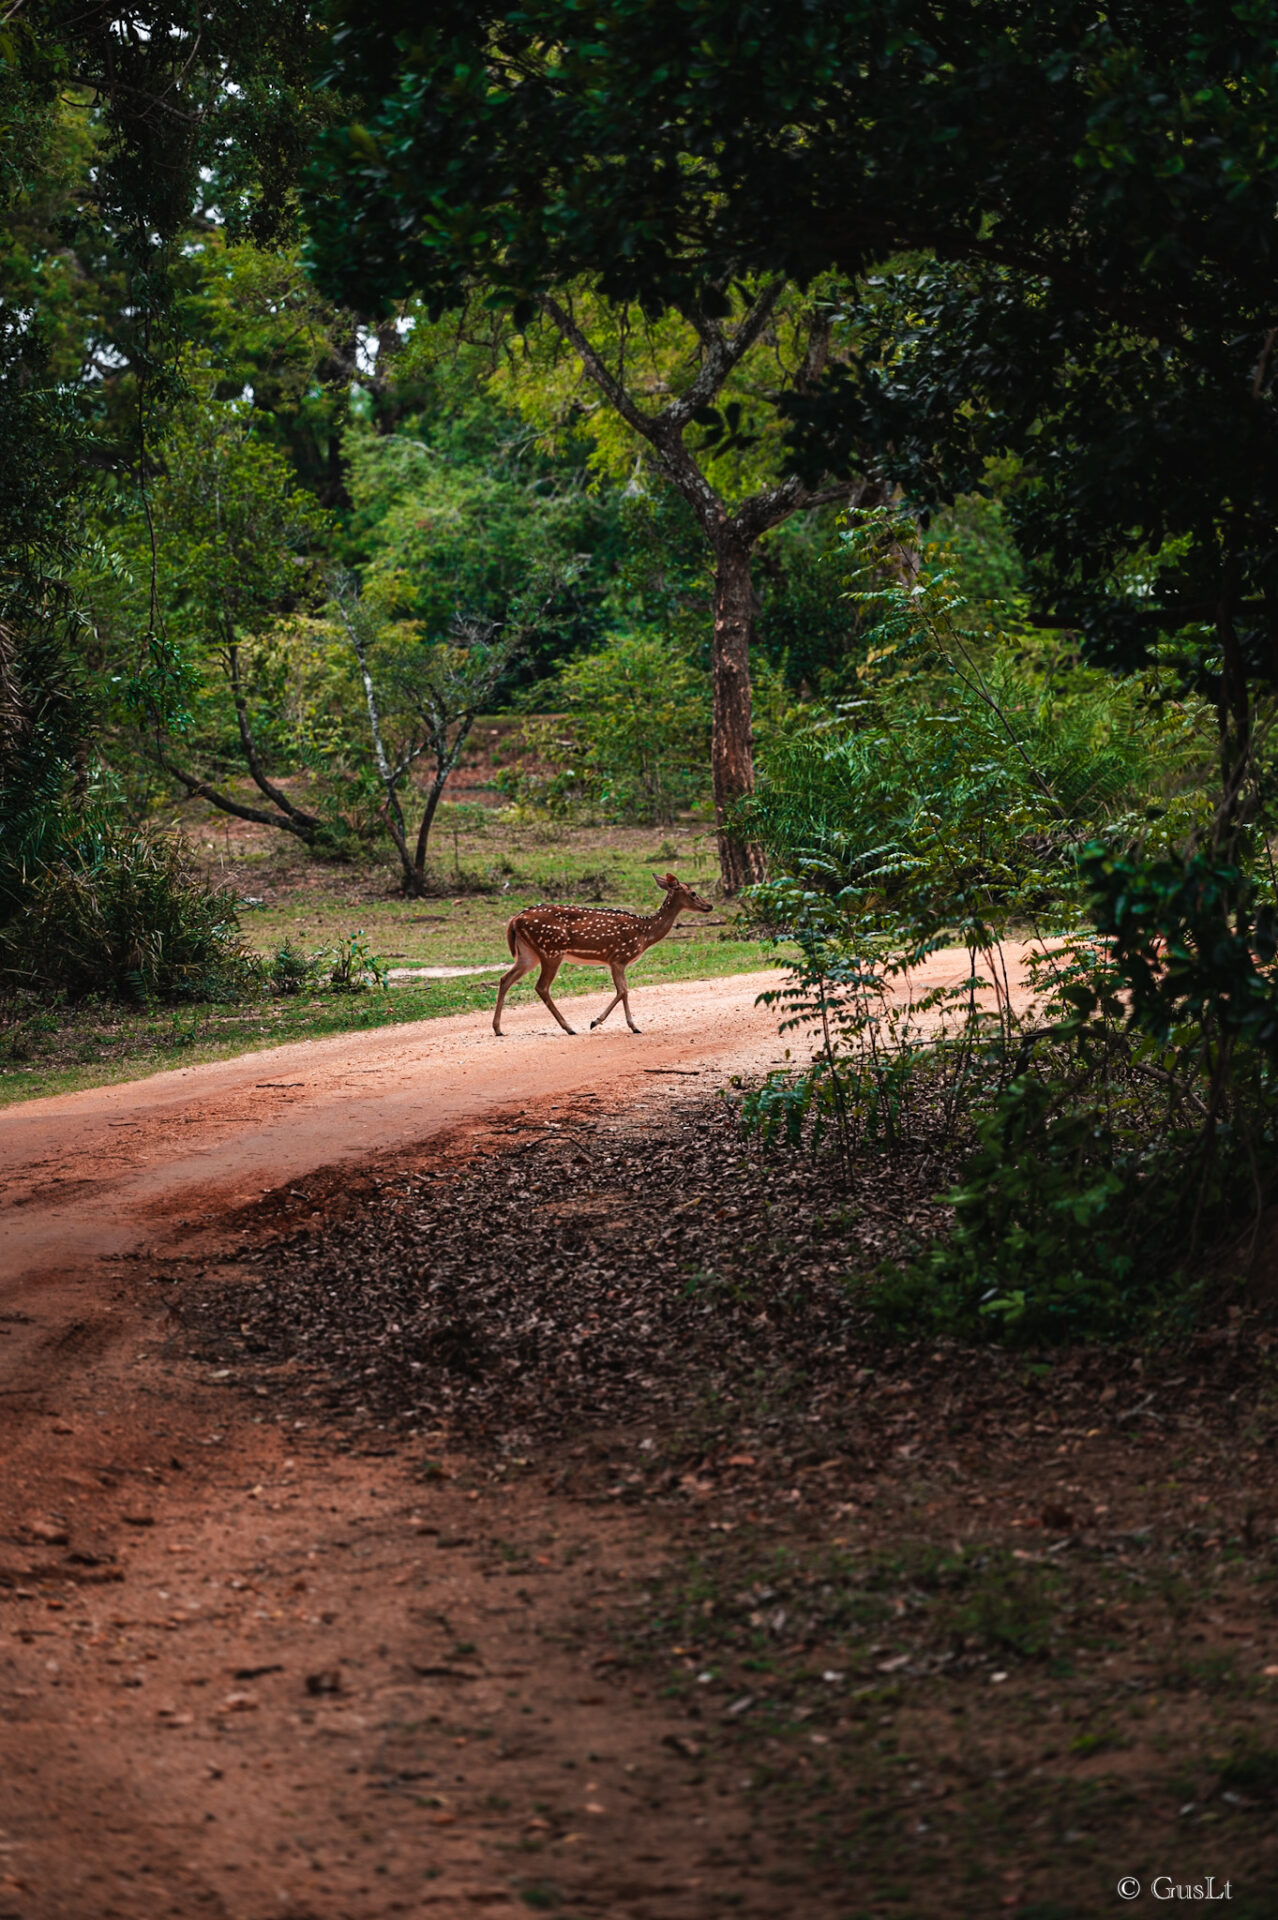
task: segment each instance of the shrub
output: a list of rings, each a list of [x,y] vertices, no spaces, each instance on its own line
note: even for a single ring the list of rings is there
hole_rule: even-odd
[[[232,897],[208,884],[192,867],[185,849],[175,843],[96,824],[65,840],[25,889],[21,908],[0,933],[0,981],[9,987],[64,994],[71,1001],[93,994],[134,1002],[234,999],[259,990],[262,968],[241,941]]]
[[[740,831],[765,846],[775,868],[833,890],[857,888],[862,908],[873,903],[916,924],[957,927],[1031,913],[1075,895],[1077,849],[1102,833],[1113,843],[1168,844],[1207,812],[1191,786],[1211,748],[1196,704],[1165,702],[1139,678],[1120,680],[1047,648],[966,628],[964,605],[947,573],[922,570],[910,586],[883,581],[884,543],[901,532],[890,515],[868,514],[848,537],[857,558],[858,602],[871,616],[854,699],[799,709],[766,745],[758,792],[741,812]]]
[[[976,1127],[976,1146],[953,1193],[954,1229],[902,1277],[886,1279],[875,1300],[880,1315],[893,1325],[974,1332],[983,1325],[1009,1338],[1035,1341],[1112,1335],[1157,1322],[1186,1323],[1200,1310],[1202,1291],[1194,1270],[1205,1247],[1244,1242],[1259,1223],[1278,1175],[1278,975],[1272,917],[1241,872],[1202,853],[1186,861],[1117,857],[1096,846],[1083,859],[1099,935],[1053,961],[1059,971],[1051,1023],[1022,1037],[1003,1084],[991,1084]]]
[[[288,937],[271,958],[267,975],[267,984],[273,993],[282,997],[294,996],[318,985],[324,958],[322,954],[308,955]]]
[[[583,804],[597,807],[610,818],[663,826],[707,796],[709,785],[710,695],[708,676],[667,640],[650,632],[613,637],[601,650],[573,661],[561,671],[552,697],[566,709],[563,718],[526,729],[527,745],[535,756],[552,767],[550,774],[503,781],[509,791],[517,784],[518,796],[560,810]]]
[[[373,987],[385,988],[389,982],[385,964],[375,956],[362,930],[358,930],[353,934],[341,940],[330,956],[329,984],[334,992],[363,993]]]

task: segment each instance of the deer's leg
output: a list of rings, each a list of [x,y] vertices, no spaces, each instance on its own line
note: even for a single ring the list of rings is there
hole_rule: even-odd
[[[612,963],[611,971],[616,992],[613,998],[603,1012],[595,1019],[591,1021],[591,1030],[600,1027],[623,998],[623,978],[620,967]]]
[[[533,969],[539,957],[522,942],[517,942],[514,965],[503,976],[499,984],[493,1026],[494,1033],[501,1037],[500,1022],[504,1004],[508,991],[521,978]]]
[[[641,1031],[633,1020],[629,1001],[625,967],[622,965],[616,969],[614,977],[622,1003],[628,1025],[631,1031],[637,1034]]]
[[[616,992],[613,999],[603,1013],[591,1023],[592,1029],[602,1025],[618,1003],[623,1004],[628,1025],[634,1033],[640,1032],[632,1019],[628,998],[628,988],[624,965],[617,963],[609,963]]]
[[[541,969],[536,985],[536,992],[553,1015],[563,1030],[571,1035],[575,1031],[563,1017],[550,995],[549,988],[558,971],[562,961],[562,955],[543,957]]]

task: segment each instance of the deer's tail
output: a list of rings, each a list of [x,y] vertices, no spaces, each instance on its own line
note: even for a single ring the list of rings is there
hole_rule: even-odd
[[[515,930],[517,916],[507,924],[506,935],[509,950],[512,956],[516,956],[517,942]]]

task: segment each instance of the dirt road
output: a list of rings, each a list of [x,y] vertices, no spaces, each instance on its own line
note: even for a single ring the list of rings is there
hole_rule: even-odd
[[[32,1101],[0,1112],[0,1270],[13,1279],[26,1268],[92,1254],[118,1254],[257,1197],[267,1186],[295,1181],[317,1168],[352,1165],[406,1146],[496,1108],[588,1088],[613,1094],[653,1084],[656,1069],[756,1070],[781,1055],[775,1015],[754,1001],[781,976],[752,974],[712,981],[650,986],[635,1001],[645,1032],[633,1036],[618,1019],[593,1035],[587,1028],[595,999],[564,1001],[581,1032],[563,1035],[541,1006],[513,1008],[503,1039],[492,1035],[490,1014],[476,1013],[331,1037],[154,1075],[144,1080]]]
[[[595,998],[564,1001],[578,1033],[564,1036],[540,1005],[512,1008],[503,1039],[495,1038],[486,1012],[347,1034],[160,1073],[146,1079],[28,1102],[0,1111],[0,1274],[12,1278],[51,1261],[124,1252],[215,1215],[319,1168],[359,1164],[501,1107],[590,1089],[625,1099],[652,1085],[663,1069],[688,1073],[761,1072],[799,1042],[778,1040],[776,1014],[755,1002],[782,974],[755,973],[713,980],[649,985],[635,995],[642,1034],[632,1035],[617,1016],[596,1034],[587,1029]],[[966,954],[939,953],[912,979],[915,994],[965,978]],[[1013,949],[1014,991],[1021,993],[1022,949]]]
[[[395,1914],[515,1914],[559,1899],[541,1885],[551,1863],[575,1913],[698,1920],[729,1897],[743,1914],[776,1914],[769,1876],[786,1867],[714,1781],[689,1770],[686,1724],[661,1700],[608,1681],[606,1652],[567,1628],[659,1564],[665,1546],[639,1515],[598,1518],[529,1479],[513,1487],[443,1445],[427,1479],[413,1453],[335,1452],[323,1425],[194,1360],[168,1306],[178,1277],[205,1273],[269,1227],[272,1209],[351,1207],[380,1164],[450,1165],[483,1147],[487,1121],[512,1110],[553,1129],[587,1096],[654,1108],[780,1056],[774,1013],[754,1005],[768,975],[643,988],[636,1010],[648,1030],[561,1035],[540,1007],[514,1009],[503,1041],[480,1014],[347,1035],[11,1108],[0,1116],[0,1772],[0,1920],[372,1920]],[[935,960],[928,982],[962,977],[962,958]]]

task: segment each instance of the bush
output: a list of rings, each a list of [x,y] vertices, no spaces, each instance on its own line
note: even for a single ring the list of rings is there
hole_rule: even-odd
[[[917,996],[896,994],[897,984],[924,960],[938,941],[905,941],[900,927],[878,928],[857,909],[852,889],[832,898],[784,879],[753,891],[752,906],[785,931],[800,949],[785,986],[763,992],[759,1000],[782,1011],[781,1033],[803,1031],[809,1035],[811,1058],[808,1067],[778,1069],[741,1098],[742,1125],[765,1145],[817,1148],[826,1137],[834,1139],[846,1172],[863,1145],[895,1147],[925,1130],[934,1141],[951,1136],[988,1067],[991,1043],[997,1052],[1010,1033],[1004,1008],[988,1009],[982,994],[972,988],[984,962],[979,944],[971,945],[969,980]]]
[[[1022,1037],[1001,1085],[991,1082],[976,1128],[976,1146],[953,1193],[954,1228],[903,1277],[885,1281],[875,1304],[891,1325],[975,1332],[983,1325],[1013,1340],[1105,1337],[1161,1322],[1187,1324],[1201,1308],[1202,1287],[1194,1272],[1205,1249],[1233,1244],[1240,1251],[1257,1228],[1278,1176],[1278,955],[1273,914],[1240,871],[1202,852],[1186,861],[1115,856],[1097,845],[1083,859],[1098,936],[1053,960],[1059,974],[1051,1023]]]
[[[308,955],[288,937],[271,958],[266,978],[270,991],[279,997],[291,997],[318,986],[322,970],[323,954]]]
[[[611,819],[661,825],[672,824],[678,813],[703,801],[709,790],[710,696],[708,676],[667,640],[651,632],[614,637],[604,648],[570,663],[561,671],[551,696],[567,710],[563,718],[528,727],[525,738],[531,753],[554,768],[550,774],[502,782],[519,797],[562,811],[581,804],[596,807]]]
[[[374,987],[385,988],[388,984],[388,974],[384,963],[374,955],[363,931],[358,929],[354,934],[343,938],[327,957],[330,961],[329,984],[334,992],[359,993]]]
[[[1194,785],[1206,744],[1195,705],[1158,704],[1151,688],[1079,668],[1027,645],[964,632],[943,574],[892,581],[897,521],[877,513],[858,526],[860,602],[877,613],[861,667],[862,699],[799,719],[772,749],[759,792],[741,815],[745,831],[766,843],[780,876],[750,897],[757,921],[794,937],[802,956],[775,1002],[816,1040],[810,1065],[775,1075],[743,1100],[743,1123],[767,1145],[836,1145],[845,1171],[864,1146],[923,1140],[965,1157],[948,1200],[954,1225],[904,1272],[883,1274],[872,1298],[882,1322],[913,1337],[923,1328],[1025,1341],[1106,1337],[1163,1322],[1186,1324],[1202,1309],[1201,1256],[1256,1227],[1278,1176],[1278,917],[1240,870],[1207,851],[1178,855],[1172,843],[1212,820],[1205,793]],[[1054,922],[1093,927],[1068,949],[1046,943],[1039,1006],[1028,1029],[1001,990],[984,1011],[974,985],[986,968],[998,984],[1000,935],[1050,912]],[[970,984],[913,1004],[892,989],[930,950],[958,939],[970,950]]]
[[[902,537],[892,516],[865,514],[849,538],[856,559],[857,600],[874,622],[864,637],[856,698],[799,709],[762,755],[760,789],[741,811],[740,831],[766,847],[774,868],[834,891],[856,888],[861,907],[876,905],[919,926],[965,928],[1033,913],[1077,895],[1075,864],[1079,847],[1102,833],[1112,842],[1168,845],[1208,812],[1192,784],[1212,750],[1196,704],[1163,702],[1147,684],[1083,667],[1056,650],[965,628],[965,609],[947,573],[922,570],[911,584],[882,583],[887,542]]]
[[[810,1066],[775,1073],[741,1097],[742,1125],[768,1150],[834,1147],[846,1175],[865,1149],[923,1144],[958,1156],[958,1182],[940,1197],[952,1208],[952,1226],[905,1269],[880,1272],[868,1295],[879,1324],[906,1337],[942,1333],[1037,1344],[1123,1335],[1157,1326],[1185,1328],[1201,1313],[1206,1293],[1196,1270],[1206,1249],[1247,1240],[1278,1178],[1278,970],[1258,960],[1237,925],[1202,950],[1182,938],[1178,965],[1173,915],[1189,884],[1175,890],[1161,863],[1117,862],[1098,850],[1088,866],[1124,886],[1124,941],[1107,931],[1043,951],[1038,1007],[1028,1027],[955,986],[914,1001],[892,997],[893,980],[923,957],[920,950],[825,928],[810,896],[797,926],[803,957],[786,987],[765,996],[784,1011],[783,1029],[806,1029],[816,1042]],[[1214,923],[1226,881],[1215,873],[1187,889]],[[1145,920],[1139,946],[1131,907],[1155,898],[1170,910]],[[1131,980],[1142,964],[1150,968],[1154,996],[1147,1002]],[[1227,996],[1220,977],[1232,951],[1238,966]],[[1092,908],[1104,924],[1109,909],[1099,896]]]
[[[94,994],[131,1002],[238,999],[259,989],[262,968],[241,941],[233,900],[210,885],[193,869],[181,845],[97,825],[65,841],[25,890],[22,907],[0,933],[0,984],[78,999]]]

